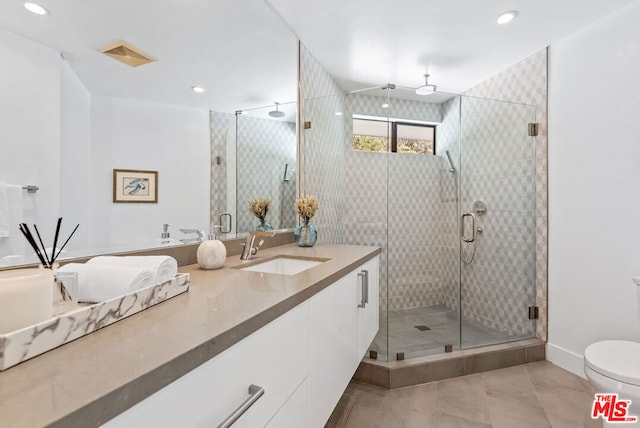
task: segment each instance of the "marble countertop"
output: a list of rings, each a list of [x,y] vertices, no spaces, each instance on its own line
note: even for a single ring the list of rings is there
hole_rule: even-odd
[[[293,244],[260,251],[253,261],[243,261],[237,256],[228,257],[223,270],[203,271],[196,265],[182,267],[178,271],[191,273],[190,291],[0,373],[0,420],[2,425],[14,427],[87,427],[100,425],[236,343],[380,253],[377,247],[333,245],[300,248]],[[298,274],[290,276],[243,271],[233,268],[277,255],[287,255],[331,259]]]

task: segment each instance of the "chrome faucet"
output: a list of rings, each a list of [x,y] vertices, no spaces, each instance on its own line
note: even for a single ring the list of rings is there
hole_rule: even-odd
[[[257,253],[258,249],[263,243],[265,241],[261,240],[258,244],[258,246],[254,246],[257,237],[272,237],[276,235],[275,231],[251,231],[247,237],[246,242],[241,244],[243,246],[243,250],[241,256],[241,260],[250,260]]]
[[[204,231],[203,230],[195,229],[179,229],[181,233],[188,234],[197,234],[197,237],[192,237],[188,238],[180,239],[180,241],[186,244],[189,243],[201,243],[205,241],[206,239],[206,235]]]

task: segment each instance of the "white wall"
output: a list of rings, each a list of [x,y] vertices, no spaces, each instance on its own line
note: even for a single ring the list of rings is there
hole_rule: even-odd
[[[60,131],[60,214],[63,218],[62,235],[65,240],[77,223],[81,225],[67,245],[64,251],[85,250],[90,247],[90,208],[89,199],[85,196],[90,194],[91,184],[88,178],[90,174],[90,125],[91,119],[90,115],[91,95],[77,76],[66,62],[62,62],[61,68]]]
[[[210,169],[209,111],[122,98],[94,96],[92,100],[91,125],[91,164],[92,184],[91,199],[93,242],[94,246],[119,246],[159,240],[163,222],[170,224],[171,237],[177,239],[186,237],[179,232],[178,228],[198,228],[207,231],[209,227],[209,191]],[[112,179],[113,169],[158,170],[158,204],[124,203],[113,204],[112,199]]]
[[[637,127],[640,116],[640,12],[640,3],[634,3],[551,46],[549,64],[549,335],[546,355],[549,360],[582,376],[583,353],[586,346],[595,341],[610,338],[640,340],[640,326],[635,287],[630,280],[632,276],[640,275],[640,229],[637,224],[640,211],[640,134]]]
[[[12,184],[25,185],[36,185],[40,187],[40,191],[34,195],[23,192],[24,219],[30,226],[37,221],[41,234],[48,236],[52,233],[59,210],[59,157],[60,135],[60,70],[61,58],[57,52],[23,38],[0,28],[0,56],[2,63],[0,70],[0,181]],[[24,239],[19,233],[15,224],[15,237],[7,238],[0,238],[0,258],[10,254],[15,254],[18,249],[24,249]],[[47,219],[46,223],[40,220]]]

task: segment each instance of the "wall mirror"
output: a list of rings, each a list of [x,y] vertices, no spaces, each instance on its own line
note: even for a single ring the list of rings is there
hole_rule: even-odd
[[[99,5],[73,0],[61,4],[43,2],[50,14],[37,17],[24,9],[21,2],[5,2],[0,5],[0,57],[11,66],[0,69],[0,182],[16,186],[38,186],[34,194],[21,189],[18,209],[4,216],[11,226],[9,236],[0,237],[0,267],[37,262],[17,229],[18,218],[38,226],[46,243],[52,240],[57,218],[64,217],[61,236],[67,235],[77,223],[81,225],[61,257],[73,257],[178,244],[192,237],[180,232],[181,228],[209,230],[211,224],[219,223],[219,213],[232,212],[235,233],[237,214],[216,201],[237,200],[235,186],[245,187],[243,171],[260,171],[245,164],[236,169],[236,148],[240,156],[260,150],[242,145],[271,140],[268,135],[257,140],[242,138],[235,146],[236,109],[249,110],[297,99],[297,40],[263,0],[210,2],[198,0],[185,7],[184,2],[140,0],[134,4],[120,0]],[[158,171],[158,203],[113,203],[113,169]],[[136,57],[127,46],[137,48],[152,61],[133,68],[99,51],[122,40],[128,44],[115,49],[115,56]],[[284,176],[285,165],[292,162],[288,176],[295,177],[295,154],[278,160],[278,174]],[[214,153],[217,138],[233,141],[233,152]],[[234,172],[234,180],[218,180],[216,165],[224,165]],[[162,224],[169,224],[170,242],[161,239]],[[240,131],[250,130],[249,115],[240,119]],[[223,116],[230,125],[216,128],[215,117]],[[278,217],[277,227],[290,227]],[[288,115],[280,122],[296,122]]]

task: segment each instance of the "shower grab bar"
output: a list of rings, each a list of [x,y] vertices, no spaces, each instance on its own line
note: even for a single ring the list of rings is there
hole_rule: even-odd
[[[357,274],[360,281],[361,287],[361,300],[360,304],[358,304],[357,308],[365,308],[368,301],[368,270],[362,270]]]
[[[471,243],[475,242],[476,238],[476,219],[474,214],[469,212],[462,214],[461,225],[461,236],[462,240],[466,243]],[[465,235],[465,217],[471,217],[472,221],[472,235],[471,239],[467,239]]]
[[[249,397],[222,422],[218,426],[218,428],[226,428],[230,427],[252,406],[265,392],[263,388],[259,386],[253,384],[249,386]]]

